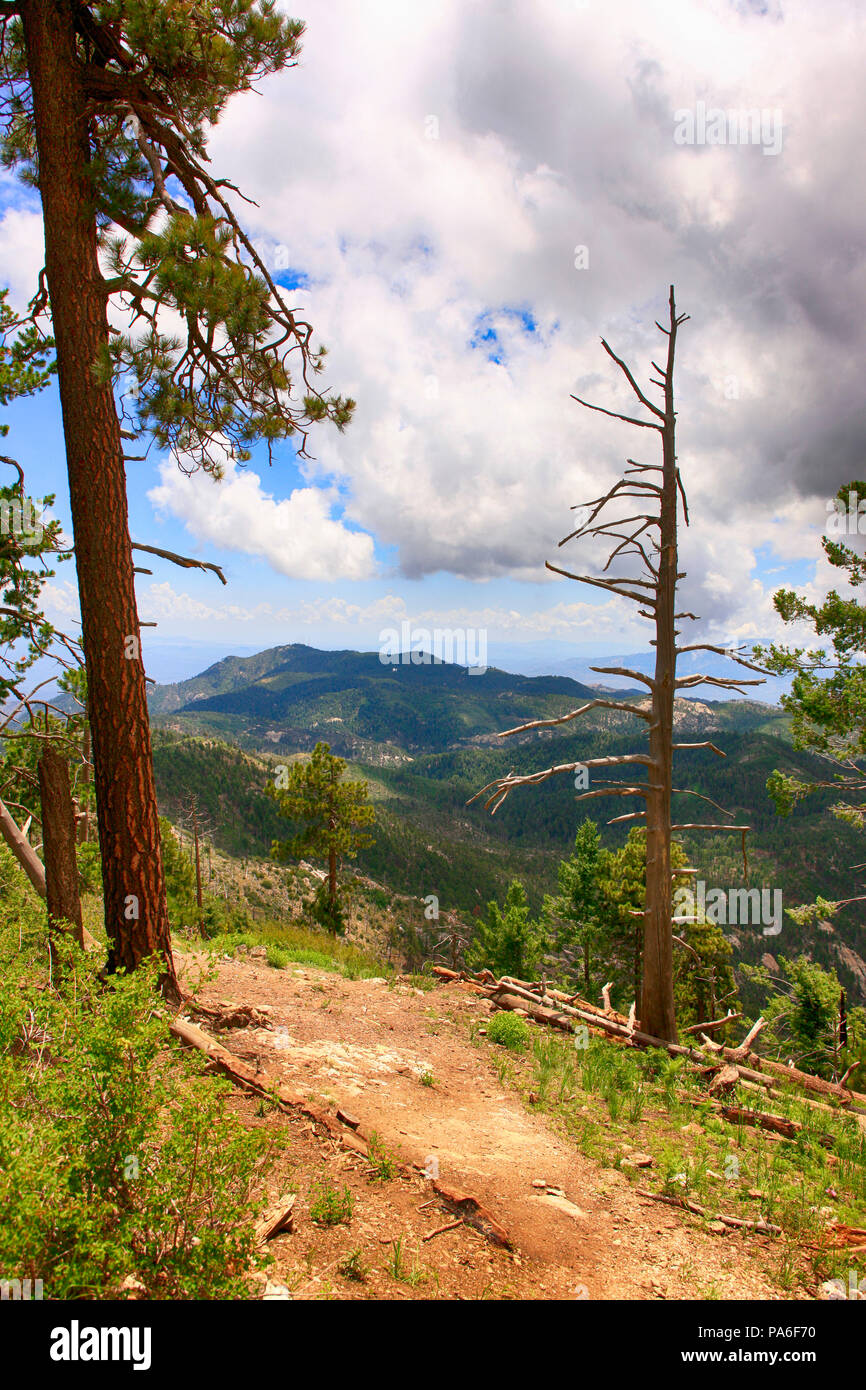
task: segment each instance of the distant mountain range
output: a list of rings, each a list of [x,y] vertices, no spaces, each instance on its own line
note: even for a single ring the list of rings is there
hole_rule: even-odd
[[[605,844],[621,843],[628,826],[604,824],[609,818],[640,808],[628,798],[577,803],[572,777],[560,776],[514,793],[493,818],[473,796],[497,775],[534,772],[552,765],[638,751],[645,747],[645,728],[629,712],[594,708],[582,718],[502,739],[500,733],[536,720],[553,720],[600,697],[598,689],[564,675],[516,675],[493,667],[476,675],[457,665],[382,663],[377,653],[320,650],[296,643],[248,656],[223,658],[192,679],[153,688],[150,695],[158,792],[162,809],[175,818],[192,790],[216,828],[217,841],[236,854],[266,854],[281,829],[275,806],[262,792],[275,762],[309,751],[319,738],[352,763],[352,774],[367,778],[377,813],[376,844],[359,855],[358,867],[380,882],[410,894],[434,893],[465,912],[502,893],[516,874],[525,882],[534,906],[556,886],[556,863],[570,851],[577,827],[587,813],[601,824]],[[676,754],[675,787],[675,817],[682,822],[726,822],[750,825],[748,883],[783,889],[785,905],[854,897],[859,890],[850,866],[864,859],[857,831],[832,819],[827,812],[831,792],[812,797],[787,820],[777,816],[765,788],[775,767],[805,779],[824,773],[817,760],[791,748],[788,719],[779,708],[744,699],[708,700],[678,699],[675,714],[678,738],[687,746]],[[787,917],[779,940],[741,934],[738,959],[755,963],[769,950],[788,956],[804,949],[821,962],[832,963],[857,999],[866,1000],[866,926],[856,906],[817,928],[800,928]],[[690,860],[708,884],[740,885],[744,868],[739,834],[685,832]],[[623,704],[644,700],[645,690],[617,691]],[[728,754],[722,759],[699,744],[709,739]]]
[[[411,752],[434,751],[487,737],[495,738],[501,729],[530,719],[548,717],[597,697],[598,692],[565,676],[519,676],[492,668],[477,672],[446,662],[381,661],[377,653],[322,650],[295,643],[243,658],[227,657],[192,679],[153,688],[148,699],[154,722],[195,724],[263,746],[296,742],[304,748],[314,735],[356,752],[372,752],[373,746],[395,746]]]
[[[476,672],[459,665],[430,660],[414,664],[405,658],[383,663],[377,652],[325,651],[301,644],[290,644],[245,657],[227,657],[191,679],[154,687],[148,698],[155,723],[170,723],[179,730],[205,729],[248,746],[309,746],[317,738],[324,738],[341,751],[373,759],[376,749],[396,748],[414,754],[489,742],[501,747],[500,731],[533,720],[557,717],[600,696],[599,686],[559,674],[523,675],[492,667]],[[717,703],[715,718],[730,724],[754,726],[778,715],[770,706],[739,700],[723,716]],[[679,717],[699,721],[708,703],[692,700]],[[640,700],[647,691],[620,682],[619,699]],[[599,665],[633,662],[640,669],[637,656],[610,661],[598,657]],[[653,658],[641,657],[645,669]]]

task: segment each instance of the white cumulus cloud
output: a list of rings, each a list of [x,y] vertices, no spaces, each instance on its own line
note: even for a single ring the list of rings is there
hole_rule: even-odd
[[[251,469],[241,469],[228,461],[223,479],[217,482],[203,473],[186,476],[169,460],[160,466],[161,483],[147,494],[155,507],[183,521],[196,539],[226,550],[264,558],[275,571],[290,578],[322,581],[367,579],[375,573],[373,539],[367,534],[352,530],[331,515],[336,498],[333,491],[315,487],[296,488],[287,498],[277,499],[263,488],[260,477]]]

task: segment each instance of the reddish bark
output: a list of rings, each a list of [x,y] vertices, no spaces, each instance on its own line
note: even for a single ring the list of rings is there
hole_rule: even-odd
[[[163,959],[163,988],[169,998],[180,998],[172,960],[134,582],[122,444],[112,385],[93,368],[106,365],[109,339],[105,287],[98,264],[96,220],[91,196],[88,121],[75,38],[75,6],[67,0],[34,0],[23,7],[24,38],[33,101],[45,240],[45,263],[56,347],[89,694],[89,708],[107,932],[111,946],[108,969],[132,969],[145,957],[156,953]]]

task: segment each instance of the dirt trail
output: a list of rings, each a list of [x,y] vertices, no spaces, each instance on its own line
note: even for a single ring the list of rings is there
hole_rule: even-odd
[[[442,1181],[473,1194],[504,1227],[535,1280],[539,1297],[610,1299],[784,1298],[771,1276],[779,1255],[769,1238],[735,1233],[711,1234],[691,1218],[640,1197],[622,1173],[589,1160],[500,1084],[488,1048],[472,1044],[469,1025],[474,1018],[482,1027],[490,1012],[485,1001],[452,985],[423,994],[404,983],[389,989],[384,981],[353,981],[305,966],[275,970],[256,957],[220,963],[217,977],[201,991],[203,1002],[229,1001],[269,1007],[273,1029],[239,1029],[219,1036],[236,1055],[272,1072],[295,1089],[353,1113],[406,1161],[438,1173]],[[435,1079],[431,1087],[420,1080],[426,1071]],[[542,1181],[563,1195],[532,1186]]]

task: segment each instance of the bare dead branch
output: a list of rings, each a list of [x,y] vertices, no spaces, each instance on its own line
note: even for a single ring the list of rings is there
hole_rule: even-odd
[[[568,722],[596,708],[602,708],[634,714],[645,720],[650,720],[651,716],[647,711],[641,710],[633,705],[604,699],[596,699],[581,707],[557,718],[542,720],[531,721],[500,733],[499,737],[505,737],[539,728],[551,727]]]
[[[214,572],[220,580],[222,584],[226,585],[227,581],[221,568],[213,563],[195,560],[161,548],[139,543],[132,543],[132,549],[146,552],[167,560],[183,568],[197,568]]]
[[[648,399],[638,386],[630,370],[623,360],[615,354],[603,337],[601,341],[604,349],[616,364],[620,367],[640,402],[658,418],[664,421],[666,413]]]

